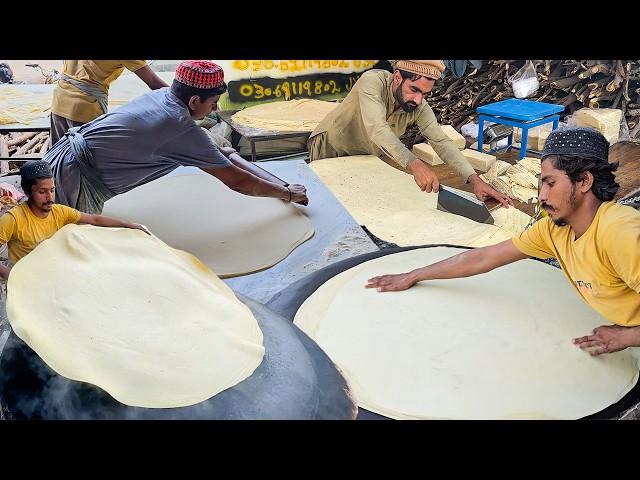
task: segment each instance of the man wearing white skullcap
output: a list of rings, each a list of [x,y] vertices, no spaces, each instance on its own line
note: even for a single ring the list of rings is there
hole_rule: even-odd
[[[311,161],[324,158],[369,154],[377,156],[409,171],[414,177],[416,184],[425,192],[439,191],[439,181],[433,169],[415,156],[399,139],[414,123],[441,159],[459,173],[468,183],[472,184],[475,195],[483,201],[493,197],[506,206],[511,202],[508,197],[495,190],[481,179],[467,160],[440,127],[432,110],[425,100],[444,70],[444,63],[440,60],[397,60],[393,72],[374,69],[363,73],[342,103],[326,116],[311,134],[308,142]]]

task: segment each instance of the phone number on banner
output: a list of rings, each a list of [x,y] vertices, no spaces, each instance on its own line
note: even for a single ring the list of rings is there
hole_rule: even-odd
[[[290,77],[286,79],[278,79],[268,78],[234,81],[229,82],[228,88],[230,101],[241,102],[269,99],[281,98],[285,100],[302,97],[311,98],[323,95],[339,94],[350,91],[360,75],[358,72],[351,74],[337,74],[317,75],[306,77]]]

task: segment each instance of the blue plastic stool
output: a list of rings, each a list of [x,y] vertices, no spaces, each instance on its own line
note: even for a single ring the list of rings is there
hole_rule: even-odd
[[[527,149],[528,133],[529,129],[548,123],[553,122],[552,130],[556,130],[560,118],[558,114],[564,110],[563,106],[548,103],[517,99],[509,99],[480,107],[477,110],[479,116],[478,151],[483,153],[483,125],[485,121],[491,121],[497,123],[522,128],[522,135],[520,153],[520,160],[525,157]],[[511,149],[513,142],[513,135],[508,136],[508,145],[499,149],[490,150],[489,153],[504,149]]]

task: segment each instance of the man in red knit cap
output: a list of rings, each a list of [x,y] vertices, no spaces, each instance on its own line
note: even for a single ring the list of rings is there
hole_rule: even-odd
[[[227,89],[222,68],[211,61],[189,60],[180,63],[171,87],[158,89],[144,94],[113,112],[108,113],[82,126],[71,128],[65,135],[44,157],[54,171],[57,202],[87,213],[100,214],[105,201],[165,175],[181,165],[197,167],[219,179],[230,188],[245,195],[271,197],[303,204],[308,202],[304,185],[286,184],[241,158],[234,149],[218,147],[206,132],[196,124],[195,120],[200,120],[216,109],[219,98]]]

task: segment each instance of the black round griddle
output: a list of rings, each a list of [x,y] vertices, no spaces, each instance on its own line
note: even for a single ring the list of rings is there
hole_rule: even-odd
[[[367,261],[387,255],[421,248],[444,247],[470,249],[466,247],[448,244],[429,244],[431,245],[387,248],[379,251],[367,253],[331,264],[295,282],[274,296],[266,305],[272,311],[293,322],[295,315],[302,303],[322,285],[336,275]],[[583,418],[584,419],[609,419],[616,418],[628,409],[640,401],[640,381],[638,381],[632,390],[616,403],[598,412]],[[357,419],[376,420],[384,420],[389,418],[359,407]],[[535,259],[543,263],[549,264],[550,268],[555,268],[551,263]]]
[[[127,406],[119,402],[99,387],[87,383],[70,380],[56,373],[42,361],[36,353],[12,332],[0,356],[0,400],[7,418],[22,419],[265,419],[355,419],[357,410],[345,380],[323,351],[297,327],[257,302],[238,295],[241,301],[250,307],[264,334],[265,359],[249,378],[207,400],[192,406],[179,408],[155,409]],[[0,306],[4,310],[4,300]]]

